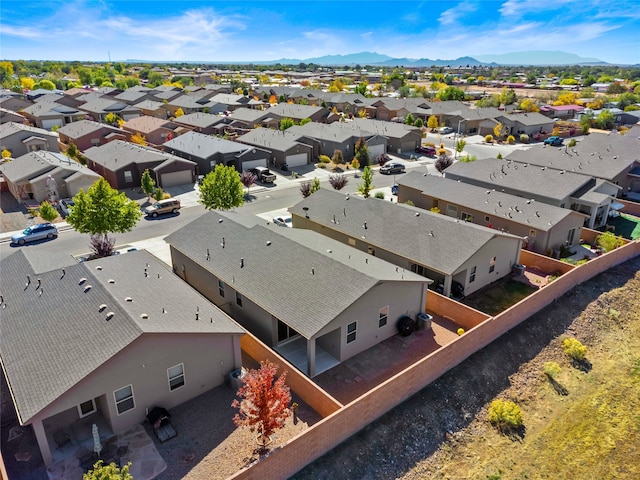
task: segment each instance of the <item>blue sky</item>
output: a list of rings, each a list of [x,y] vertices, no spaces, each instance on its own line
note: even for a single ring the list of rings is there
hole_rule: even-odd
[[[0,57],[6,59],[109,60],[141,59],[159,61],[199,60],[206,61],[260,61],[287,58],[304,59],[326,55],[345,54],[367,51],[397,57],[443,59],[531,50],[559,50],[614,63],[640,63],[640,2],[636,0],[481,0],[449,1],[327,0],[249,1],[152,0],[140,1],[106,0],[2,0],[0,4]]]

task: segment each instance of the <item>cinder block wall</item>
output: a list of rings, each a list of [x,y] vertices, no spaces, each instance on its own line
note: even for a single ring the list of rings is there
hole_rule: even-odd
[[[480,324],[489,318],[490,316],[440,294],[430,290],[427,299],[427,311],[452,321],[466,330],[468,330]]]
[[[564,274],[572,271],[575,267],[571,264],[529,251],[522,249],[520,257],[520,262],[528,268],[532,268],[550,274],[557,272]]]

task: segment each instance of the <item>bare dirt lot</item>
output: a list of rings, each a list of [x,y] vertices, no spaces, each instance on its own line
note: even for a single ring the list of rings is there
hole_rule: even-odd
[[[640,284],[640,256],[575,288],[556,302],[530,318],[411,398],[294,476],[296,480],[319,479],[465,479],[602,478],[639,479],[640,423]],[[523,437],[515,440],[498,434],[486,420],[487,406],[495,398],[513,399],[523,408],[526,429]],[[571,335],[587,346],[590,368],[583,372],[572,366],[560,347],[561,339]],[[544,362],[556,361],[563,367],[559,380],[569,393],[564,397],[554,391],[542,373]]]

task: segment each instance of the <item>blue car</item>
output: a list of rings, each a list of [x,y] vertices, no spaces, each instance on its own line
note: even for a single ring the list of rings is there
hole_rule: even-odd
[[[555,146],[559,146],[563,144],[563,139],[560,137],[556,136],[552,136],[544,140],[544,144],[547,145]]]
[[[39,224],[29,227],[22,232],[14,235],[11,238],[11,244],[23,245],[26,243],[46,239],[52,239],[58,236],[58,231],[56,226],[50,223],[42,223],[44,224]]]

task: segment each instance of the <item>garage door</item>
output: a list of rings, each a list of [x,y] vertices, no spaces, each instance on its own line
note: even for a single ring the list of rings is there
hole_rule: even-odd
[[[375,160],[377,156],[383,153],[385,153],[385,146],[386,145],[383,144],[379,145],[372,145],[368,147],[371,159]]]
[[[403,152],[413,152],[417,146],[415,142],[404,142],[401,144],[401,148]]]
[[[193,183],[192,173],[190,169],[182,171],[167,173],[161,175],[161,187],[164,189],[175,186]]]
[[[42,123],[42,128],[44,129],[51,130],[54,126],[58,126],[59,127],[63,126],[61,120],[51,119],[49,120],[43,120]]]
[[[305,153],[300,154],[290,155],[286,157],[286,162],[289,168],[293,167],[297,167],[307,165],[308,161],[308,155]]]
[[[246,171],[252,168],[260,166],[263,167],[267,167],[267,159],[260,159],[258,160],[246,161],[242,163],[243,172],[244,171]]]

